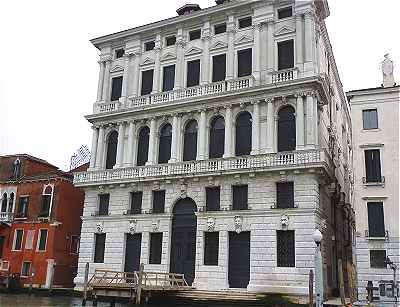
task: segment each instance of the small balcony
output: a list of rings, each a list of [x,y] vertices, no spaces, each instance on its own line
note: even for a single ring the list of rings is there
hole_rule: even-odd
[[[12,222],[14,216],[12,212],[0,212],[0,222]]]
[[[273,72],[272,75],[272,83],[279,83],[294,80],[298,78],[298,72],[297,68],[289,68],[291,69],[287,69]]]

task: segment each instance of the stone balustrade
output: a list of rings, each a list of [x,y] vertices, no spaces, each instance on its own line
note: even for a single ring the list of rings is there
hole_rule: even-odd
[[[293,80],[298,78],[298,73],[297,68],[293,68],[289,69],[275,72],[272,74],[272,83],[278,83]]]

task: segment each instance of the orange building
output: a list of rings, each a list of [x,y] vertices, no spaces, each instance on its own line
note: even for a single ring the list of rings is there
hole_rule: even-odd
[[[37,287],[49,287],[51,282],[55,286],[72,287],[77,268],[80,230],[84,198],[84,191],[73,186],[73,171],[65,172],[43,160],[24,154],[23,155],[0,156],[0,273],[3,277],[15,274],[20,277],[21,284],[26,285],[31,283]],[[88,165],[84,165],[75,171],[85,170]]]

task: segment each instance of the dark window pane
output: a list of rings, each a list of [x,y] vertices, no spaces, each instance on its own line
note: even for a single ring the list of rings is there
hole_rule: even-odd
[[[206,187],[206,211],[219,211],[220,209],[220,187]]]
[[[19,229],[15,231],[15,237],[14,248],[12,249],[17,250],[21,250],[22,246],[23,232],[23,230],[21,229]]]
[[[236,134],[235,139],[236,140],[235,145],[235,152],[236,156],[247,155],[251,154],[252,144],[252,119],[250,113],[246,112],[241,112],[236,120],[236,125],[235,130]]]
[[[154,49],[155,47],[155,41],[148,41],[150,42],[146,42],[145,45],[145,51],[149,51]]]
[[[386,251],[384,250],[370,250],[370,264],[371,268],[387,268],[387,264],[385,263],[386,259]]]
[[[278,152],[287,151],[291,151],[296,149],[296,127],[295,112],[294,108],[290,106],[286,106],[281,109],[278,113]]]
[[[277,208],[294,208],[294,186],[293,182],[283,182],[285,183],[278,182],[280,183],[276,183],[276,189],[277,193],[276,198],[277,204]]]
[[[213,56],[213,71],[212,82],[217,82],[225,80],[226,76],[226,54],[220,54],[222,55]]]
[[[198,128],[196,120],[190,120],[186,125],[184,135],[184,140],[183,157],[183,161],[191,161],[196,160],[197,152],[197,132]]]
[[[4,193],[2,199],[1,212],[7,212],[7,193]]]
[[[121,76],[113,78],[112,79],[112,86],[111,97],[111,101],[117,101],[121,97],[122,87],[123,77]]]
[[[21,276],[26,276],[27,278],[30,274],[30,267],[31,263],[29,262],[23,262],[23,264],[21,272]]]
[[[118,58],[116,59],[123,57],[124,55],[124,49],[117,49],[115,52],[115,58]]]
[[[251,75],[252,73],[252,48],[238,51],[238,77],[242,77]]]
[[[46,229],[41,229],[40,232],[39,237],[39,241],[38,250],[41,251],[45,251],[46,249],[47,236],[48,232]]]
[[[106,234],[95,234],[95,246],[94,263],[103,263],[104,261],[105,242],[106,238]]]
[[[287,18],[292,16],[292,7],[284,7],[286,8],[279,9],[278,12],[278,19],[280,19]]]
[[[217,116],[212,120],[210,130],[209,151],[209,158],[220,158],[223,156],[224,152],[225,129],[225,127],[224,118],[221,116]]]
[[[152,264],[161,264],[162,248],[162,243],[163,233],[150,233],[150,252],[149,263]]]
[[[140,214],[142,209],[142,197],[143,193],[141,191],[139,192],[131,192],[131,197],[130,212],[128,213],[133,214]]]
[[[236,186],[232,186],[232,210],[247,210],[248,208],[248,186],[246,185],[238,185]]]
[[[251,16],[249,17],[244,18],[240,19],[239,20],[239,29],[246,28],[252,26],[252,17]]]
[[[190,41],[198,39],[202,38],[201,37],[201,30],[196,30],[189,32],[189,35]]]
[[[50,213],[51,201],[51,195],[42,195],[42,209],[40,213],[40,216],[43,217],[48,217]]]
[[[369,183],[378,182],[382,182],[381,172],[380,153],[379,149],[374,149],[372,150],[365,150],[365,158],[366,178],[366,182]]]
[[[99,196],[99,208],[98,215],[104,216],[109,214],[109,203],[110,195],[108,194],[102,194],[100,195]]]
[[[171,157],[171,152],[172,132],[172,127],[169,123],[164,125],[160,132],[159,143],[159,151],[158,162],[159,164],[168,163]]]
[[[142,72],[142,80],[141,91],[141,95],[146,95],[151,94],[151,93],[153,89],[153,76],[154,70],[148,70]]]
[[[367,130],[372,129],[377,129],[378,127],[378,119],[377,110],[375,109],[372,109],[368,110],[363,110],[363,129]]]
[[[277,230],[277,267],[295,267],[295,238],[294,231],[287,231]]]
[[[118,132],[114,130],[114,131],[111,132],[108,138],[107,145],[106,167],[106,169],[111,169],[115,166],[116,162],[117,149],[118,141]]]
[[[169,91],[173,90],[175,81],[175,65],[172,65],[164,67],[163,72],[163,91]]]
[[[278,42],[278,70],[288,69],[294,67],[294,45],[293,40],[287,40],[289,41]]]
[[[169,36],[171,37],[167,37],[166,40],[166,46],[171,46],[176,44],[176,36]]]
[[[192,60],[194,61],[189,61],[187,64],[187,87],[190,87],[199,85],[200,77],[200,60]]]
[[[137,165],[140,166],[144,166],[148,160],[149,141],[149,137],[150,131],[149,127],[145,126],[146,127],[142,127],[139,133],[138,147],[137,158]]]
[[[5,240],[5,236],[0,236],[0,259],[1,259],[3,255],[3,251]]]
[[[205,232],[204,235],[204,265],[218,265],[219,243],[219,233],[217,232]]]
[[[152,212],[155,213],[164,213],[165,207],[165,190],[162,190],[158,191],[153,191],[153,205]]]
[[[226,23],[222,23],[224,24],[215,25],[214,30],[215,35],[225,33],[227,29]]]
[[[369,202],[367,203],[368,211],[368,221],[369,233],[369,237],[385,237],[384,213],[383,204],[382,202],[381,202]]]
[[[28,215],[28,211],[29,197],[20,197],[19,201],[19,205],[17,213],[17,217],[26,217]]]

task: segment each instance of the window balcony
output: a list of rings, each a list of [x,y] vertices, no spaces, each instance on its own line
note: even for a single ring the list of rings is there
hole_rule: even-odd
[[[281,70],[273,72],[272,75],[272,83],[279,83],[287,81],[290,81],[298,78],[298,72],[297,68],[291,68],[289,69]]]
[[[285,152],[248,156],[205,160],[173,163],[114,169],[106,170],[99,170],[77,173],[74,176],[74,184],[77,186],[84,186],[111,183],[117,183],[148,180],[155,180],[172,178],[190,176],[218,175],[226,173],[256,172],[263,171],[292,169],[310,167],[325,168],[329,173],[331,168],[332,163],[328,154],[325,150],[310,150],[306,151],[301,151]]]
[[[0,222],[12,222],[13,220],[13,213],[9,212],[0,212]]]

